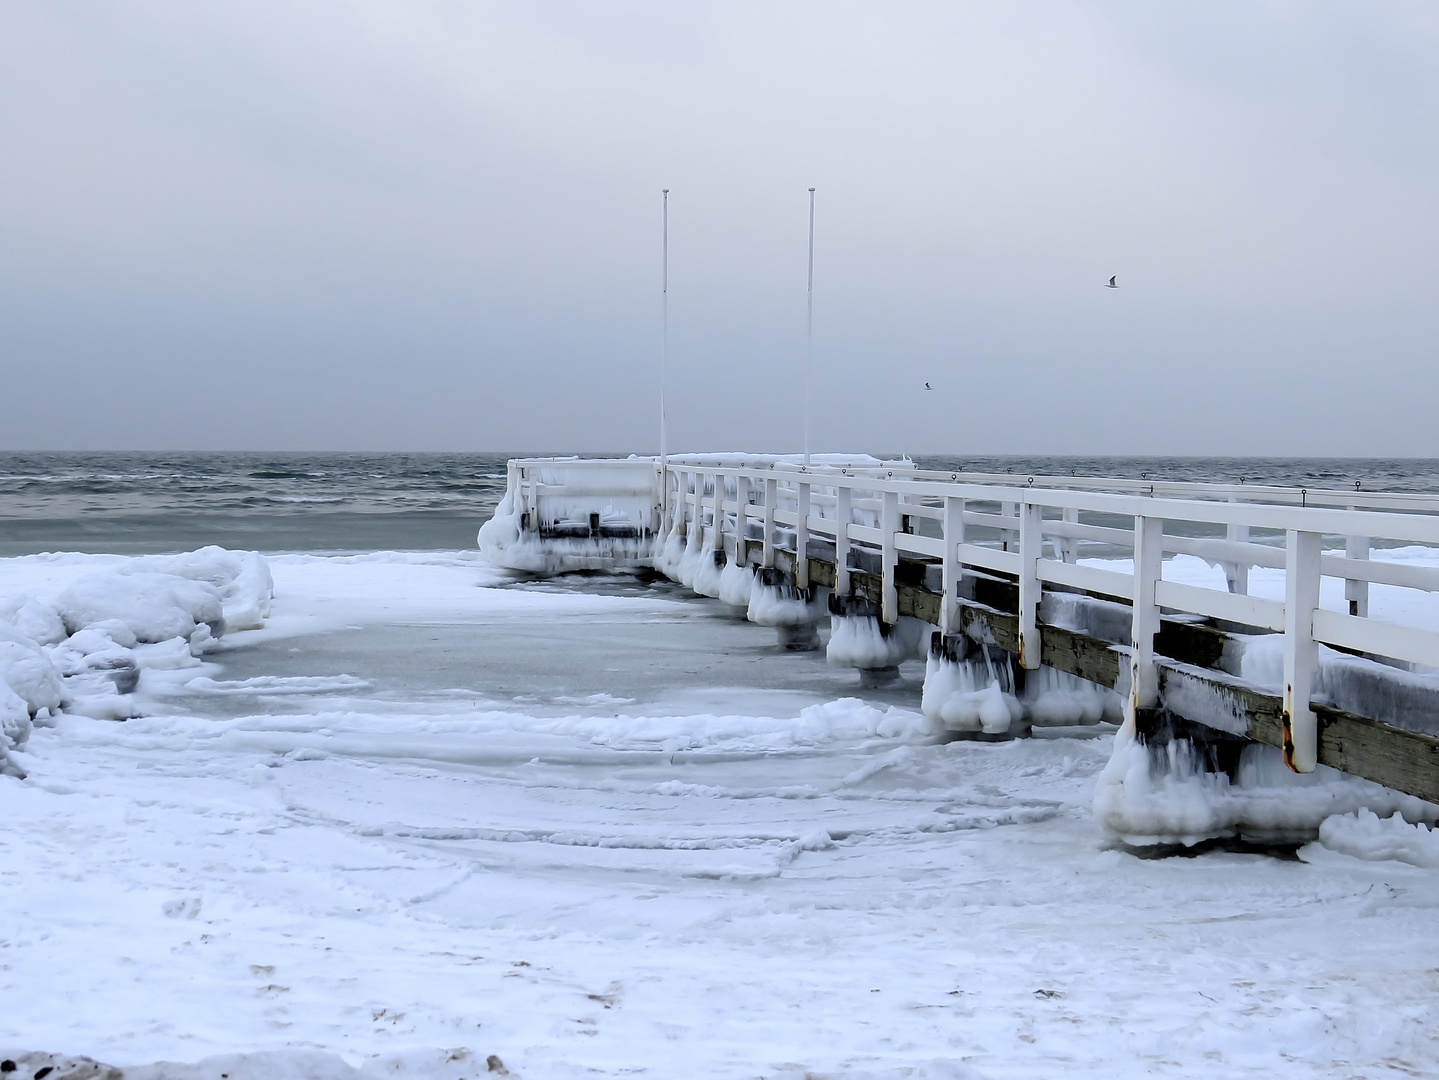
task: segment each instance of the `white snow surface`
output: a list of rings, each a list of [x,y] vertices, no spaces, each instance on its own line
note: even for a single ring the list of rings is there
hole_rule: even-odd
[[[1439,968],[1439,872],[1428,859],[1432,834],[1348,810],[1294,861],[1225,853],[1147,861],[1113,848],[1090,808],[1113,738],[1038,737],[1005,743],[945,742],[918,709],[843,693],[772,693],[695,680],[686,693],[621,696],[598,677],[580,693],[543,697],[541,646],[510,697],[438,683],[428,692],[399,686],[349,639],[377,633],[413,672],[441,666],[475,627],[538,643],[581,625],[597,637],[691,616],[718,602],[511,588],[471,556],[271,556],[276,598],[264,627],[230,633],[203,655],[128,639],[129,613],[91,628],[94,649],[156,650],[133,698],[139,716],[120,723],[62,711],[13,755],[28,776],[0,779],[0,1052],[34,1073],[53,1051],[123,1066],[125,1080],[486,1076],[865,1077],[1416,1076],[1439,1068],[1439,1034],[1431,1020]],[[0,596],[51,597],[123,559],[63,556],[0,562]],[[636,662],[684,673],[705,653],[676,642]],[[510,679],[497,654],[465,653],[478,681]],[[244,667],[251,656],[288,659],[284,672]],[[815,660],[823,678],[854,676]]]

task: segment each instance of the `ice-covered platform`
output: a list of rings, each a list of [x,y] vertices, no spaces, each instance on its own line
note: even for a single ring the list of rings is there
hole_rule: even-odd
[[[885,680],[906,657],[926,659],[923,711],[953,731],[1005,738],[1037,724],[1121,723],[1109,784],[1095,808],[1120,835],[1204,837],[1232,831],[1236,812],[1251,834],[1303,832],[1282,810],[1257,816],[1202,792],[1198,810],[1154,778],[1192,775],[1201,787],[1273,775],[1270,754],[1293,774],[1344,772],[1432,802],[1439,797],[1439,496],[1416,494],[1061,477],[935,473],[858,454],[797,457],[713,454],[624,460],[532,459],[511,461],[506,498],[478,535],[482,554],[497,564],[538,573],[645,565],[742,610],[752,622],[777,627],[789,648],[818,647],[817,624],[829,623],[828,658],[859,669],[867,686]]]

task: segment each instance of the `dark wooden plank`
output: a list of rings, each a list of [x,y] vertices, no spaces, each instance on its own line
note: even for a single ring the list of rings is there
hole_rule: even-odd
[[[1321,763],[1351,774],[1364,777],[1431,802],[1439,802],[1439,738],[1394,727],[1381,721],[1358,716],[1317,704],[1313,707],[1319,722],[1318,758]]]
[[[1076,631],[1054,626],[1041,625],[1041,663],[1106,687],[1113,688],[1118,681],[1124,656],[1111,644]]]

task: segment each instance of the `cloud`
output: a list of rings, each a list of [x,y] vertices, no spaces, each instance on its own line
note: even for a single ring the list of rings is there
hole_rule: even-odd
[[[1433,453],[1436,240],[1436,16],[1414,5],[1173,4],[396,4],[11,4],[0,15],[0,132],[11,166],[0,177],[0,337],[10,390],[0,405],[0,437],[10,447],[654,449],[658,362],[659,187],[671,190],[672,445],[790,450],[799,444],[807,186],[817,185],[816,446],[968,452]]]

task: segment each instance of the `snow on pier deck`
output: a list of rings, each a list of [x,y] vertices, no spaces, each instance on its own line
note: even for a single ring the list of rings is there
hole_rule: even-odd
[[[822,456],[807,467],[792,459],[733,454],[621,460],[533,459],[511,461],[507,497],[480,535],[481,547],[497,563],[538,572],[650,563],[698,591],[746,607],[751,620],[790,629],[831,614],[830,659],[880,674],[915,648],[928,658],[924,711],[949,729],[1001,736],[1034,723],[1124,719],[1119,736],[1151,751],[1181,737],[1202,747],[1208,768],[1236,776],[1246,745],[1275,746],[1294,774],[1327,766],[1433,802],[1439,796],[1439,496],[1063,477],[937,473],[863,457]],[[1137,820],[1133,789],[1108,808],[1120,833]]]

